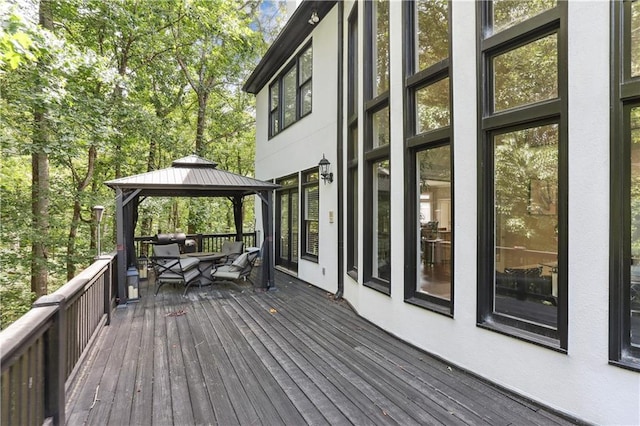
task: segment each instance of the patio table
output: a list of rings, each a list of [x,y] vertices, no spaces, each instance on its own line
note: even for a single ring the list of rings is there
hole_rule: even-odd
[[[186,253],[186,256],[198,258],[200,262],[198,266],[201,274],[200,278],[204,285],[208,285],[212,283],[212,281],[210,278],[210,274],[205,274],[205,272],[210,271],[214,264],[228,255],[224,253],[218,252],[194,252],[192,253]]]

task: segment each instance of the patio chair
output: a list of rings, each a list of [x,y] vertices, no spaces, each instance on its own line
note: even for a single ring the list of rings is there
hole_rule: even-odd
[[[225,255],[219,262],[225,264],[231,264],[235,260],[243,253],[244,245],[243,241],[232,241],[228,240],[223,242],[221,249],[221,253]]]
[[[229,280],[233,281],[242,278],[249,281],[253,286],[254,284],[250,277],[251,272],[260,252],[260,248],[252,248],[238,256],[231,264],[219,265],[215,265],[211,272],[211,276],[212,280],[220,279],[221,280]]]
[[[156,284],[155,295],[157,295],[161,286],[168,283],[174,284],[185,284],[184,297],[190,285],[199,280],[201,273],[198,267],[200,260],[194,257],[181,257],[178,244],[174,243],[163,245],[153,245],[153,256],[149,258],[152,264],[155,274]]]

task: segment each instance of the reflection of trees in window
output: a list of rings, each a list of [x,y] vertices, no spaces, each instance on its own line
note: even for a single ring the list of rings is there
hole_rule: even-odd
[[[312,48],[310,47],[304,51],[304,52],[300,57],[299,61],[300,79],[301,84],[305,82],[311,78],[312,74]]]
[[[527,1],[497,0],[483,3],[481,28],[483,39],[480,44],[483,64],[479,77],[482,82],[482,128],[484,132],[479,166],[485,175],[480,194],[480,247],[478,251],[479,279],[478,320],[490,328],[512,327],[507,331],[523,338],[541,341],[533,335],[546,336],[545,344],[562,348],[567,348],[566,214],[558,197],[566,197],[566,187],[559,187],[566,180],[566,124],[566,67],[559,67],[560,59],[566,57],[566,24],[567,3],[543,0]],[[545,102],[545,108],[540,107],[539,102]]]
[[[528,19],[544,11],[556,7],[556,0],[493,0],[493,32],[494,34]]]
[[[640,77],[640,1],[634,0],[631,4],[631,38],[630,42],[631,46],[631,75],[634,77]]]
[[[347,225],[348,232],[347,237],[347,268],[352,276],[356,274],[358,259],[358,225],[359,221],[358,216],[358,130],[358,48],[358,10],[356,5],[352,10],[348,19],[348,82],[347,86],[348,94],[347,121],[348,125],[347,148]]]
[[[416,70],[422,70],[443,60],[449,56],[448,4],[447,0],[420,0],[415,2],[416,24],[414,44],[414,51],[416,66]]]
[[[284,113],[283,126],[286,127],[294,122],[296,118],[296,68],[294,67],[286,73],[283,79],[283,88],[284,96],[283,100],[284,108]]]
[[[553,34],[497,56],[493,59],[494,83],[494,110],[499,111],[558,97],[558,68],[557,35]]]
[[[494,181],[496,224],[496,232],[500,237],[499,245],[512,246],[522,246],[528,249],[541,250],[557,253],[557,245],[555,234],[557,222],[558,154],[558,126],[554,124],[499,135],[494,138]]]
[[[405,142],[408,153],[406,167],[408,171],[406,187],[410,205],[405,215],[407,240],[405,247],[407,260],[405,299],[415,304],[450,315],[453,308],[451,297],[453,290],[451,267],[453,263],[453,240],[451,231],[453,212],[451,201],[451,159],[450,154],[452,145],[451,116],[451,101],[449,12],[451,2],[440,0],[417,0],[407,4],[406,23],[409,27],[406,44],[412,49],[407,52],[406,63],[407,118],[409,122],[409,131]]]
[[[374,241],[373,261],[375,277],[388,281],[390,280],[390,271],[391,267],[390,256],[390,228],[391,224],[390,215],[390,167],[388,159],[373,164],[374,193],[376,194],[374,204],[374,229],[377,230]]]
[[[421,151],[418,155],[418,159],[421,187],[427,186],[427,182],[431,180],[434,181],[447,182],[451,182],[450,150],[449,146],[447,145]]]
[[[373,97],[381,94],[389,90],[389,4],[387,0],[378,0],[373,3],[373,12],[375,27],[375,37],[372,50],[374,69],[373,67],[374,77]]]
[[[640,259],[640,107],[635,107],[630,109],[631,157],[631,247],[632,257]]]
[[[270,116],[270,130],[271,134],[275,134],[279,132],[280,128],[279,127],[279,86],[277,82],[270,87],[270,97],[271,101]]]
[[[390,137],[389,120],[389,107],[384,108],[372,114],[373,134],[373,148],[384,146],[389,144]]]
[[[450,115],[449,106],[450,102],[449,85],[449,78],[445,78],[437,82],[421,88],[415,91],[416,117],[416,134],[418,134],[444,127],[450,126]]]
[[[364,227],[368,232],[363,236],[365,252],[363,256],[364,260],[364,283],[388,294],[390,290],[391,269],[389,243],[390,221],[389,212],[389,181],[388,172],[390,167],[389,90],[389,2],[385,0],[376,0],[364,3],[367,22],[364,44],[365,48],[365,63],[363,68],[366,70],[364,86],[364,155],[365,163],[364,202],[365,207],[363,211]]]
[[[312,47],[309,45],[298,55],[286,69],[283,75],[274,81],[270,87],[270,115],[269,136],[271,137],[277,134],[282,130],[311,112],[312,106],[312,76],[313,60]]]
[[[300,116],[303,116],[310,112],[312,108],[312,49],[310,46],[300,57],[299,62],[299,79],[301,106]]]

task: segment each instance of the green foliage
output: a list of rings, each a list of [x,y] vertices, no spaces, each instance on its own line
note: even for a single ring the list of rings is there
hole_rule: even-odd
[[[0,62],[0,134],[2,161],[0,172],[0,232],[2,328],[26,311],[33,300],[30,289],[31,242],[37,237],[31,229],[31,152],[48,153],[50,173],[48,256],[49,292],[66,282],[69,265],[78,271],[90,264],[95,254],[95,226],[92,221],[91,206],[99,204],[106,206],[101,235],[103,253],[115,249],[115,195],[102,182],[119,177],[170,166],[172,160],[194,153],[199,113],[204,111],[200,155],[219,163],[220,168],[249,176],[253,174],[254,98],[242,92],[240,87],[266,48],[260,28],[272,36],[280,24],[277,12],[272,20],[257,19],[260,1],[240,3],[233,1],[126,0],[106,2],[102,0],[51,0],[55,30],[47,31],[19,16],[19,11],[1,5]],[[224,199],[149,198],[141,203],[137,234],[187,230],[189,223],[200,233],[228,232],[234,228],[231,201]],[[35,107],[45,107],[48,126],[46,142],[35,144],[33,124]],[[247,198],[244,208],[246,231],[254,228],[253,201]],[[201,106],[202,94],[207,96],[205,108]],[[43,91],[34,91],[33,87],[45,87]]]

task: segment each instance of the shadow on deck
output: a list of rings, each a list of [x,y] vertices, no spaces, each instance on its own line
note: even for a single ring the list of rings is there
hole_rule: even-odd
[[[518,396],[503,391],[443,363],[389,335],[356,315],[344,301],[334,301],[329,294],[277,271],[275,292],[254,292],[249,284],[220,283],[212,287],[192,288],[183,299],[181,289],[164,286],[157,295],[143,286],[142,299],[114,312],[111,325],[102,331],[68,392],[67,424],[154,425],[217,424],[221,425],[384,424],[504,424],[570,424],[567,420]]]

